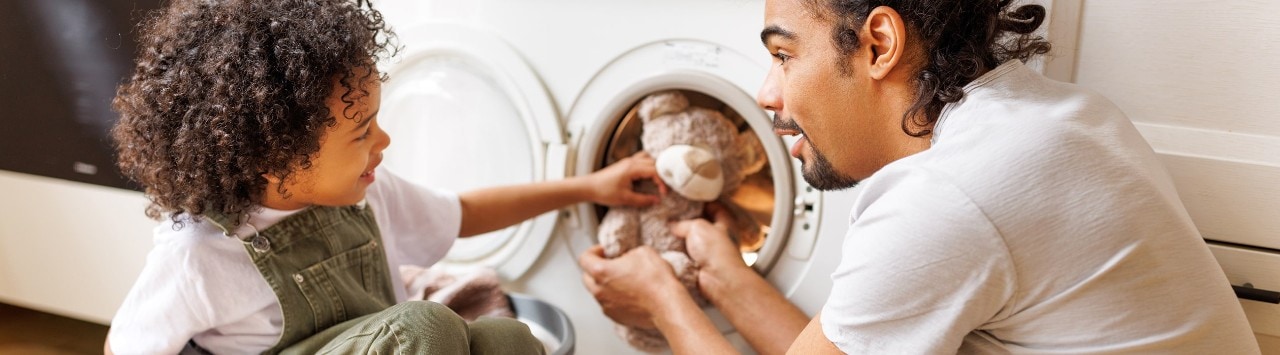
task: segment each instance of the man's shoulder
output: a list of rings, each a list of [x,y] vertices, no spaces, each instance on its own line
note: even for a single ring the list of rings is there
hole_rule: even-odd
[[[961,175],[954,171],[941,169],[928,163],[926,157],[909,157],[881,170],[858,186],[852,213],[855,220],[865,213],[878,213],[894,218],[912,219],[914,225],[921,225],[953,222],[957,219],[969,219],[982,220],[986,218],[981,206],[974,197],[974,189],[966,185],[972,178]]]
[[[983,80],[976,80],[965,88],[964,97],[959,101],[946,106],[935,128],[935,138],[945,140],[956,134],[982,134],[984,138],[1015,137],[1022,135],[1049,134],[1072,132],[1067,126],[1110,129],[1109,125],[1129,122],[1128,118],[1116,104],[1102,95],[1083,86],[1052,80],[1017,62],[1003,65]],[[1032,140],[1043,140],[1042,136]]]

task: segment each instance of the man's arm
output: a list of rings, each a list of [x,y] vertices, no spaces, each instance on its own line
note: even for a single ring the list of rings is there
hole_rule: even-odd
[[[725,231],[731,222],[727,212],[722,209],[711,207],[714,223],[700,219],[675,223],[671,229],[673,234],[685,238],[688,251],[692,258],[701,265],[699,273],[699,288],[756,351],[762,354],[783,354],[809,322],[809,317],[796,307],[754,270],[745,264],[737,247],[731,241]]]
[[[755,350],[762,354],[783,354],[802,331],[810,320],[803,312],[787,300],[783,295],[752,269],[743,264],[742,267],[728,270],[701,272],[699,276],[700,288],[720,311]]]
[[[655,203],[658,197],[634,192],[631,188],[633,180],[658,178],[653,159],[643,154],[637,154],[590,175],[570,178],[562,180],[489,188],[466,192],[459,195],[462,214],[460,235],[466,237],[500,229],[546,212],[575,203],[590,201],[612,206],[620,205],[641,206]]]
[[[804,329],[787,351],[787,354],[802,354],[806,355],[813,354],[844,354],[824,335],[821,325],[821,314],[819,313]]]
[[[670,302],[659,308],[659,312],[654,317],[654,323],[667,339],[674,354],[728,354],[737,352],[682,287],[673,291],[681,297],[669,297]]]

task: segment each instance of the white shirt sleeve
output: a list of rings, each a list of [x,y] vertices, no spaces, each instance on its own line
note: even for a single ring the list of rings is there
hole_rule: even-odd
[[[408,293],[399,278],[399,269],[401,265],[430,266],[442,259],[459,236],[461,224],[461,207],[458,195],[452,192],[432,189],[415,184],[396,175],[384,167],[377,170],[377,182],[370,187],[367,198],[379,227],[386,251],[397,302],[404,302]]]
[[[828,339],[844,352],[894,354],[956,353],[966,335],[999,315],[1007,303],[1013,302],[1016,283],[1011,260],[998,232],[969,198],[956,188],[917,170],[910,173],[885,171],[866,181],[853,211],[853,220],[843,245],[841,262],[833,274],[833,289],[821,313],[822,328]]]
[[[205,221],[197,222],[184,218],[183,228],[175,229],[173,223],[165,221],[155,229],[155,246],[148,255],[147,263],[112,321],[109,338],[113,352],[119,354],[139,354],[176,353],[194,338],[201,346],[216,353],[243,353],[260,352],[274,344],[281,331],[283,318],[274,293],[253,263],[239,240],[225,237],[220,230]]]
[[[161,236],[163,232],[158,230],[156,246],[150,251],[144,268],[113,320],[108,338],[113,352],[117,354],[171,354],[179,352],[196,333],[212,328],[210,311],[199,273],[200,268],[191,262],[198,251],[192,249],[191,241],[171,240],[162,240]],[[157,228],[164,228],[171,225],[166,223]]]

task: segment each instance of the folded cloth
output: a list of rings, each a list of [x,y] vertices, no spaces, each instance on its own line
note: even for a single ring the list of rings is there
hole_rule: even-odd
[[[485,268],[478,268],[456,273],[449,273],[438,267],[425,268],[405,265],[399,269],[410,300],[425,300],[443,304],[469,322],[474,321],[481,316],[514,318],[515,316],[508,299],[501,288],[499,277],[493,269]]]

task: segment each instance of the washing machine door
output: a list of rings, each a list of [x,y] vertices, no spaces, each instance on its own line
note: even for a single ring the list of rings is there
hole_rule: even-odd
[[[757,106],[752,96],[767,71],[761,64],[729,48],[700,40],[670,39],[645,44],[623,53],[596,74],[579,95],[569,113],[568,125],[575,138],[577,173],[585,173],[598,169],[616,155],[618,146],[636,145],[641,129],[631,113],[636,104],[649,94],[670,90],[682,91],[694,105],[732,114],[727,115],[745,133],[752,133],[761,143],[768,161],[764,170],[753,175],[767,177],[763,185],[749,183],[752,177],[744,181],[743,186],[753,185],[764,198],[751,200],[758,221],[767,232],[764,242],[754,250],[744,250],[743,259],[764,275],[785,275],[771,282],[789,296],[799,291],[793,270],[807,269],[818,224],[821,194],[799,178],[799,165],[793,165],[786,144],[772,132],[772,122],[766,113]],[[570,237],[571,248],[580,253],[596,243],[593,237],[600,217],[599,209],[584,204],[578,214],[585,231]]]
[[[461,24],[423,23],[397,32],[402,51],[393,59],[379,64],[390,77],[383,87],[379,121],[394,141],[385,152],[384,165],[410,181],[426,186],[460,192],[483,187],[560,179],[564,177],[567,152],[563,130],[551,99],[538,77],[517,51],[495,34]],[[547,213],[515,226],[478,236],[458,240],[440,264],[448,268],[493,267],[506,281],[520,277],[536,259],[548,242],[556,221],[556,213]]]

